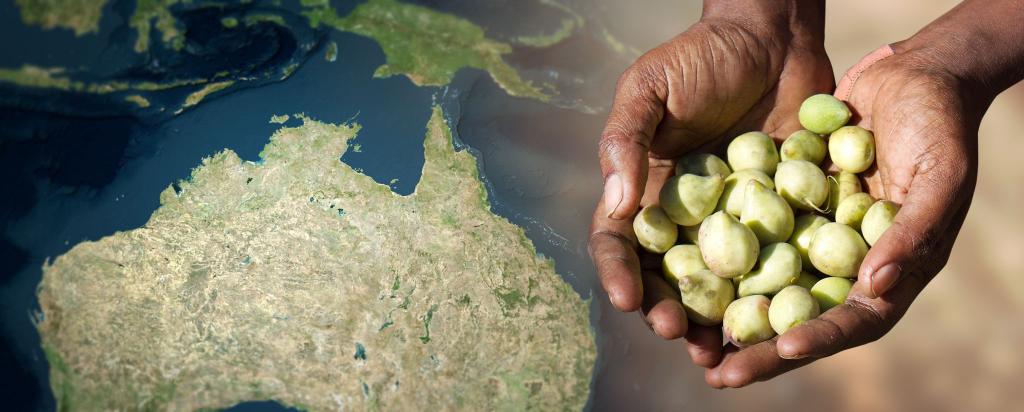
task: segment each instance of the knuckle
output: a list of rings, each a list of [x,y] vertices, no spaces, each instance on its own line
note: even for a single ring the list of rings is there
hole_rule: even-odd
[[[619,76],[616,86],[616,100],[655,100],[656,96],[662,95],[664,79],[664,71],[662,63],[663,59],[645,55],[629,67]]]
[[[610,258],[615,258],[620,259],[625,262],[627,260],[622,251],[628,250],[633,247],[633,241],[625,235],[618,232],[607,230],[598,230],[590,234],[588,241],[588,251],[592,259],[599,263],[607,260]],[[621,252],[616,253],[614,247],[616,243],[621,247],[617,249]]]
[[[639,153],[645,153],[649,150],[649,146],[645,140],[635,138],[629,134],[630,127],[621,123],[620,121],[610,120],[606,126],[598,146],[600,159],[618,159],[627,153],[639,151]]]
[[[851,347],[865,344],[876,341],[890,331],[893,325],[893,322],[888,321],[889,317],[887,313],[883,313],[875,306],[856,297],[851,296],[846,303],[852,308],[862,326],[862,331],[867,332],[855,337],[848,335],[847,340],[851,343]]]

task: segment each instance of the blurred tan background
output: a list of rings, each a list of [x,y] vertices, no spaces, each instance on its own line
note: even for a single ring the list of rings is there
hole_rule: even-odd
[[[614,354],[595,384],[594,409],[693,410],[757,410],[904,411],[908,410],[953,411],[1009,410],[1020,407],[1024,337],[1024,280],[1021,276],[1024,265],[1024,165],[1019,158],[1024,152],[1024,84],[1019,84],[1000,96],[987,114],[981,128],[979,183],[971,210],[947,267],[926,289],[896,328],[880,341],[823,360],[769,382],[738,390],[718,391],[705,387],[702,370],[689,363],[681,341],[666,342],[654,336],[635,314],[617,314],[602,305],[601,331],[615,335],[604,350]],[[839,75],[877,46],[906,38],[955,5],[957,1],[937,0],[894,1],[873,0],[828,2],[826,48]],[[622,35],[643,51],[674,35],[700,17],[700,2],[653,1],[651,7],[614,6],[619,16],[639,31]],[[620,357],[630,360],[621,365]]]

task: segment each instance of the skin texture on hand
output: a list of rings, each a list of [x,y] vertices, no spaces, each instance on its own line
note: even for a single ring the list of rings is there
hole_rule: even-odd
[[[619,80],[613,107],[601,139],[600,155],[606,190],[594,213],[589,248],[602,284],[614,306],[623,312],[640,309],[656,334],[669,339],[687,336],[691,356],[698,365],[709,367],[718,364],[722,345],[720,328],[688,325],[678,294],[661,276],[657,256],[639,253],[630,221],[641,206],[654,203],[665,180],[673,174],[675,158],[693,150],[721,145],[742,132],[760,130],[781,138],[800,128],[797,117],[798,107],[807,96],[833,90],[833,73],[820,36],[823,31],[823,4],[812,2],[779,2],[789,4],[789,16],[761,20],[727,4],[706,4],[702,20],[683,33],[642,56]],[[754,2],[757,8],[772,2]]]
[[[848,301],[770,341],[742,350],[727,347],[721,363],[706,371],[705,378],[712,387],[738,387],[769,378],[849,348],[869,343],[885,335],[901,318],[915,298],[945,265],[971,202],[977,178],[979,124],[992,101],[1002,91],[1024,78],[1024,43],[1015,40],[1024,36],[1024,3],[1016,0],[967,0],[905,42],[894,45],[895,54],[868,67],[849,91],[848,102],[856,115],[854,122],[874,131],[877,155],[876,167],[865,175],[865,188],[874,198],[883,198],[903,204],[892,227],[875,244],[864,261]]]
[[[866,69],[851,90],[848,102],[858,117],[853,122],[874,131],[877,154],[876,166],[864,174],[865,190],[874,197],[891,200],[903,205],[893,225],[872,248],[862,264],[858,279],[846,302],[772,340],[741,350],[727,347],[721,363],[705,372],[706,381],[713,387],[739,387],[770,378],[823,357],[876,340],[888,332],[903,315],[920,292],[945,264],[971,202],[977,174],[977,130],[989,102],[978,98],[957,78],[915,51],[897,48],[895,55],[880,61]]]
[[[868,66],[846,93],[857,124],[875,132],[876,164],[862,175],[867,193],[903,205],[893,225],[875,244],[864,261],[847,302],[771,340],[742,349],[723,345],[720,328],[688,325],[677,293],[660,276],[657,256],[640,253],[629,222],[640,206],[654,203],[665,180],[673,174],[674,158],[693,150],[709,150],[743,131],[762,130],[778,138],[798,129],[796,110],[805,97],[832,89],[832,70],[821,45],[824,5],[780,0],[740,4],[745,0],[706,1],[702,22],[642,57],[620,79],[613,108],[601,140],[600,155],[606,190],[594,214],[589,248],[601,281],[615,307],[624,311],[640,310],[655,333],[669,339],[686,336],[691,359],[707,368],[705,378],[712,387],[740,387],[775,376],[846,349],[880,339],[901,318],[915,298],[945,264],[969,208],[977,176],[977,133],[982,117],[995,96],[1024,77],[1024,42],[1010,40],[1024,37],[1024,4],[1018,0],[967,0],[905,42],[894,45],[896,54]],[[785,10],[788,15],[772,15],[766,10]]]

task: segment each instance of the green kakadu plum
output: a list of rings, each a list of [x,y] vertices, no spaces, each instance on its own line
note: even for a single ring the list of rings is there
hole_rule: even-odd
[[[838,205],[846,198],[856,193],[860,193],[862,189],[859,178],[855,174],[842,171],[836,175],[827,177],[829,185],[829,194],[827,210],[834,216],[838,209]]]
[[[861,192],[849,196],[840,202],[835,214],[836,222],[844,224],[856,230],[860,230],[862,221],[867,211],[875,201],[869,194]]]
[[[837,277],[828,277],[820,280],[811,287],[810,293],[818,303],[821,313],[840,304],[844,303],[854,283],[849,279]]]
[[[724,183],[724,187],[717,206],[717,210],[723,210],[736,217],[740,216],[745,203],[745,198],[746,188],[749,181],[755,180],[761,183],[766,187],[775,191],[775,184],[770,176],[758,170],[749,169],[734,172],[725,179]]]
[[[707,269],[698,247],[694,245],[676,245],[667,251],[664,256],[662,262],[663,275],[668,282],[672,285],[677,285],[682,276],[700,270]]]
[[[753,295],[772,295],[797,281],[801,272],[801,262],[799,254],[795,247],[787,243],[775,243],[765,246],[760,252],[757,265],[753,270],[739,277],[738,296],[743,297]]]
[[[671,221],[663,209],[655,205],[650,205],[643,208],[634,219],[633,224],[633,228],[639,244],[647,251],[655,253],[665,253],[675,244],[678,236],[678,232],[677,225]]]
[[[765,341],[775,336],[768,317],[768,313],[771,301],[767,297],[760,295],[753,295],[740,298],[730,303],[725,312],[723,320],[723,331],[727,339],[738,347],[744,347]]]
[[[872,205],[866,212],[863,217],[860,228],[863,235],[868,244],[873,246],[886,230],[892,225],[900,206],[893,202],[885,200],[879,200]]]
[[[748,132],[734,138],[727,148],[727,161],[733,171],[752,169],[759,170],[768,175],[774,174],[779,160],[779,154],[774,142],[768,135],[762,132]]]
[[[851,173],[860,173],[866,170],[875,162],[875,146],[872,132],[858,126],[844,126],[831,134],[828,143],[829,156],[834,164],[844,171]]]
[[[805,288],[809,290],[819,281],[819,278],[805,271],[802,271],[798,279],[794,284]]]
[[[860,234],[848,226],[838,223],[827,223],[816,230],[812,238],[809,249],[809,257],[814,267],[826,275],[848,278],[855,278],[860,265],[867,253],[868,248]]]
[[[798,113],[798,117],[801,124],[805,129],[818,134],[829,134],[843,126],[848,122],[852,114],[846,104],[833,96],[828,94],[818,94],[809,97],[802,103]]]
[[[815,164],[802,160],[790,160],[779,164],[774,180],[776,191],[795,209],[811,211],[822,211],[821,207],[827,199],[829,194],[829,185],[823,171]]]
[[[709,270],[704,269],[681,276],[678,285],[682,303],[688,319],[700,325],[711,326],[722,323],[726,309],[734,298],[734,290],[731,280],[719,277]]]
[[[806,289],[799,286],[793,285],[785,288],[777,293],[771,300],[768,312],[768,316],[771,327],[779,335],[800,324],[816,317],[820,314],[818,303]]]
[[[798,130],[790,135],[782,144],[780,148],[780,155],[781,161],[796,160],[804,160],[816,164],[820,164],[824,159],[827,153],[827,149],[825,141],[820,135],[807,130]]]
[[[760,250],[759,242],[753,232],[745,225],[741,223],[734,217],[720,210],[708,217],[701,225],[699,233],[699,241],[701,253],[705,263],[712,272],[723,278],[733,278],[744,274],[750,271],[756,263]]]
[[[705,153],[697,153],[685,155],[678,160],[675,169],[677,175],[692,174],[702,176],[706,176],[719,175],[725,177],[732,173],[732,171],[725,161],[713,154]]]
[[[793,232],[794,224],[794,213],[786,201],[774,191],[755,180],[751,180],[747,184],[743,208],[740,216],[740,221],[752,230],[762,245],[786,241]]]
[[[679,226],[679,236],[682,241],[688,242],[691,244],[699,246],[699,231],[700,225],[686,226]]]
[[[788,242],[796,248],[801,255],[802,267],[806,269],[813,267],[809,255],[810,244],[815,231],[822,226],[831,222],[826,218],[818,215],[809,214],[795,217],[794,231]]]
[[[700,224],[702,220],[713,212],[717,204],[724,188],[724,177],[716,174],[711,176],[701,176],[689,174],[668,178],[660,192],[659,201],[661,207],[674,223],[684,226],[691,226]]]

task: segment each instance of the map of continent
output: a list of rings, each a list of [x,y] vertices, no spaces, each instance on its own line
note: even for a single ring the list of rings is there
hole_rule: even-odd
[[[553,262],[539,255],[521,228],[492,213],[474,156],[456,149],[442,110],[435,106],[426,131],[422,176],[413,194],[401,196],[339,160],[359,131],[358,124],[333,125],[297,115],[299,126],[278,128],[256,162],[246,161],[228,149],[203,160],[188,178],[161,192],[161,205],[143,227],[79,244],[44,267],[38,295],[42,312],[38,327],[51,372],[51,385],[61,410],[185,410],[225,408],[247,400],[272,400],[304,410],[384,409],[389,410],[469,409],[473,410],[582,409],[587,399],[596,352],[587,303],[555,271]]]

